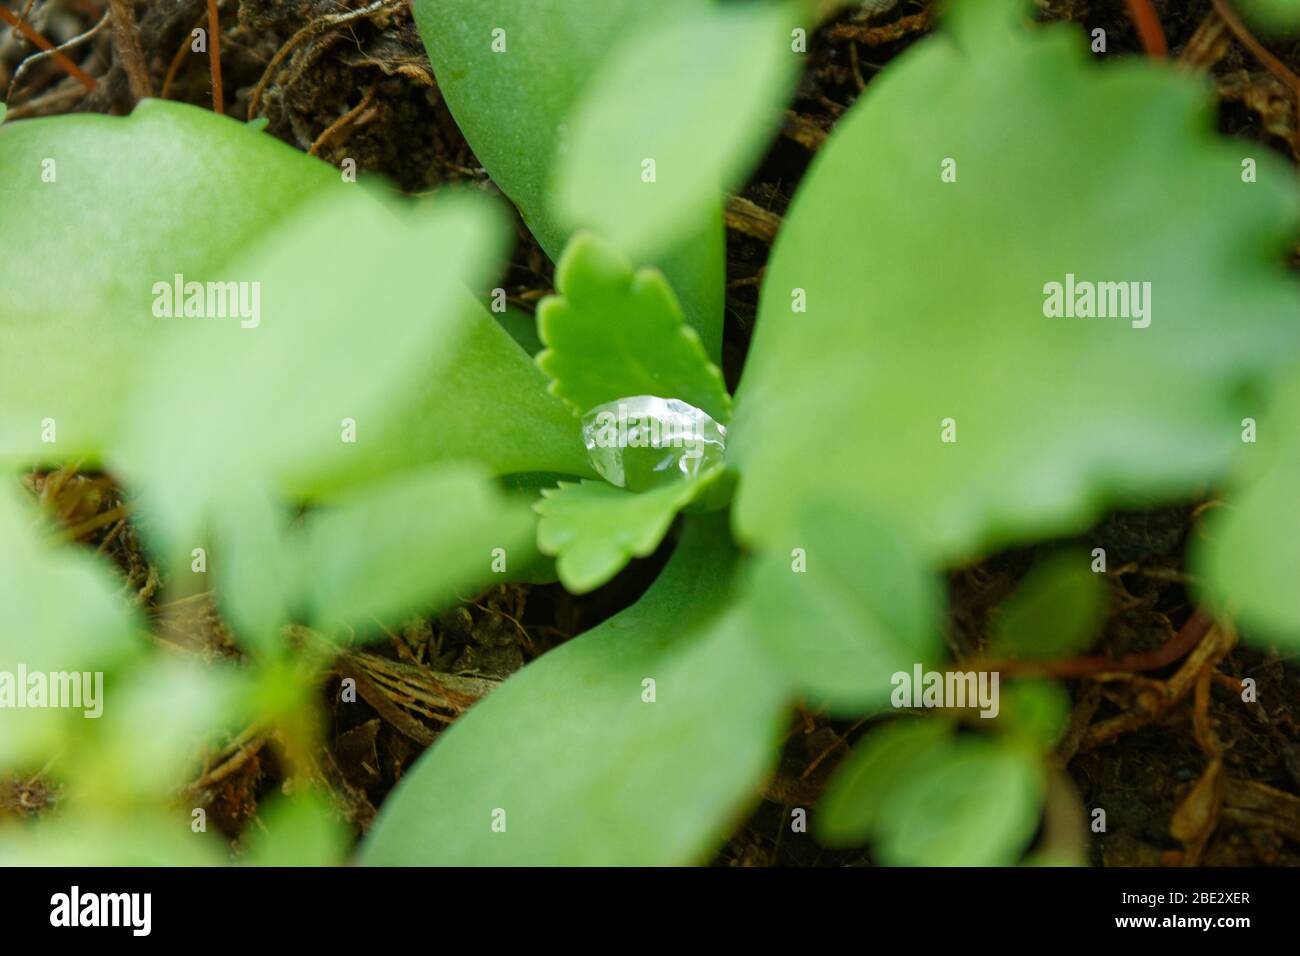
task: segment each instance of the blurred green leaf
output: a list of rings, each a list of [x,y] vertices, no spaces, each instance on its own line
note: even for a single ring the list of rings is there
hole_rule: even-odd
[[[110,683],[106,689],[103,717],[81,737],[75,760],[71,761],[73,778],[92,796],[97,809],[116,805],[126,808],[144,801],[164,799],[198,773],[205,750],[243,729],[252,718],[247,709],[248,674],[220,664],[164,658],[135,669],[121,680]]]
[[[1227,496],[1227,507],[1209,512],[1203,532],[1194,539],[1189,563],[1196,572],[1197,590],[1226,618],[1238,620],[1244,640],[1259,645],[1275,644],[1287,649],[1300,649],[1300,608],[1293,595],[1300,568],[1300,513],[1294,505],[1300,495],[1300,431],[1295,424],[1300,413],[1300,373],[1293,373],[1277,395],[1271,411],[1253,424],[1255,441],[1242,444],[1241,463],[1234,492]]]
[[[875,852],[879,862],[885,865],[952,866],[1002,866],[1014,864],[1026,850],[1038,826],[1045,789],[1045,771],[1033,754],[999,740],[968,735],[957,738],[954,752],[906,777],[901,787],[881,806]]]
[[[757,559],[747,596],[755,636],[817,705],[827,704],[834,713],[859,713],[884,704],[892,693],[891,676],[900,670],[911,674],[915,664],[929,665],[942,657],[940,612],[944,601],[938,580],[919,558],[912,543],[889,522],[854,507],[824,502],[807,509],[796,530]]]
[[[291,604],[297,594],[299,573],[287,548],[289,516],[277,503],[255,488],[245,492],[235,492],[236,500],[224,502],[219,511],[234,518],[214,527],[215,553],[210,556],[208,569],[215,579],[217,604],[244,646],[266,653],[275,653],[282,649],[281,630],[291,617]]]
[[[530,554],[535,522],[524,502],[508,500],[478,467],[444,466],[394,479],[378,487],[359,490],[348,499],[310,516],[299,542],[298,562],[303,574],[304,601],[317,625],[327,628],[343,627],[368,632],[411,613],[436,609],[455,599],[460,590],[480,586],[491,579],[496,548],[507,567],[511,555]]]
[[[0,131],[0,180],[6,197],[0,205],[0,246],[23,253],[0,257],[0,354],[26,356],[26,360],[8,365],[0,379],[0,462],[101,456],[120,432],[127,394],[138,379],[140,354],[155,336],[160,320],[152,317],[152,285],[180,273],[192,281],[226,278],[216,269],[234,250],[250,244],[305,201],[330,187],[344,189],[335,170],[270,137],[205,109],[159,100],[145,100],[126,118],[82,114],[6,123]],[[57,424],[57,444],[41,442],[42,421],[48,417]]]
[[[863,843],[875,832],[884,809],[905,785],[908,779],[927,768],[939,766],[955,749],[954,727],[949,721],[937,718],[905,716],[888,722],[867,734],[837,768],[814,815],[814,828],[819,840],[829,846],[851,846]]]
[[[6,482],[0,486],[0,608],[4,608],[4,622],[0,629],[0,670],[12,672],[20,662],[33,671],[81,671],[110,663],[131,652],[137,646],[131,634],[141,624],[118,592],[122,585],[107,562],[71,545],[59,546],[42,526],[41,514],[18,488]]]
[[[1049,680],[1019,680],[999,685],[1000,709],[995,725],[1015,739],[1023,741],[1033,749],[1044,752],[1051,750],[1058,742],[1068,723],[1072,706],[1070,694],[1061,683]]]
[[[543,553],[558,557],[557,570],[561,581],[574,594],[583,594],[611,580],[632,558],[649,556],[656,549],[671,526],[676,514],[698,495],[712,476],[640,492],[630,492],[602,481],[562,482],[555,489],[542,489],[542,498],[534,507],[541,518],[538,528],[538,544]]]
[[[730,418],[731,402],[720,371],[708,358],[695,331],[684,324],[678,303],[662,274],[650,268],[634,272],[628,261],[596,236],[585,234],[573,238],[559,263],[556,282],[560,294],[541,301],[538,312],[538,328],[546,349],[537,358],[537,365],[552,379],[551,392],[567,401],[579,416],[598,405],[631,396],[644,395],[678,399],[703,410],[723,425]]]
[[[0,241],[25,250],[0,262],[0,353],[29,356],[0,379],[0,462],[102,461],[130,427],[138,433],[158,424],[154,415],[174,404],[194,408],[206,397],[192,381],[157,405],[134,406],[145,422],[126,422],[128,397],[145,383],[140,360],[169,332],[203,334],[193,325],[217,324],[206,332],[220,339],[231,323],[160,319],[153,315],[154,285],[182,274],[187,282],[227,281],[235,269],[254,273],[247,280],[267,280],[264,251],[282,266],[294,258],[295,235],[315,231],[318,242],[298,254],[301,300],[293,293],[300,328],[323,301],[323,316],[348,317],[358,348],[339,395],[385,391],[392,383],[371,369],[358,373],[366,354],[436,330],[428,317],[458,313],[436,350],[416,348],[402,360],[414,373],[403,384],[405,401],[360,424],[360,454],[333,458],[328,473],[286,454],[282,463],[300,493],[318,492],[437,460],[476,458],[499,472],[551,469],[589,475],[581,447],[574,448],[569,410],[545,392],[546,381],[528,357],[468,295],[442,296],[445,276],[474,251],[459,247],[446,263],[418,221],[428,216],[372,208],[345,223],[315,222],[307,211],[329,193],[345,205],[380,202],[363,186],[343,184],[335,170],[239,123],[184,104],[146,100],[129,117],[65,116],[6,124],[0,135],[0,179],[8,198],[0,207]],[[291,405],[296,386],[315,366],[310,361],[287,377],[283,368],[248,389],[251,370],[232,369],[233,385],[261,396],[272,390],[271,407]],[[182,358],[178,379],[213,343],[207,338]],[[405,334],[398,340],[375,334],[374,324],[401,324]],[[472,262],[480,281],[493,261],[484,246],[477,249],[489,258]],[[41,441],[46,418],[54,422],[57,442]],[[54,161],[55,182],[42,182],[46,159]],[[350,236],[346,257],[339,259],[338,234]],[[367,227],[378,229],[378,247],[363,240]],[[62,229],[33,229],[32,223],[58,221]],[[244,336],[264,336],[267,328],[237,330]],[[407,300],[422,289],[436,298]],[[251,344],[236,337],[224,350]],[[235,447],[213,456],[238,458]]]
[[[575,108],[556,168],[552,201],[559,218],[571,226],[596,230],[635,258],[643,259],[667,248],[700,222],[700,211],[718,204],[721,191],[734,189],[750,173],[779,124],[801,67],[801,56],[791,50],[792,8],[783,4],[749,3],[717,7],[703,6],[648,25],[606,59]],[[653,177],[648,181],[647,161],[654,164]]]
[[[517,344],[484,307],[472,304],[457,318],[457,332],[449,354],[433,361],[438,374],[425,373],[406,385],[399,402],[385,412],[366,448],[366,454],[349,458],[344,471],[303,482],[303,492],[323,493],[368,480],[379,480],[401,470],[444,461],[476,461],[499,475],[546,470],[581,476],[592,475],[578,427],[568,406],[548,392],[548,381],[527,352]]]
[[[547,194],[571,122],[570,113],[600,66],[624,40],[685,11],[705,7],[711,0],[605,0],[597,4],[576,4],[568,0],[532,0],[503,6],[498,0],[413,0],[412,9],[438,81],[438,88],[475,153],[500,188],[517,206],[544,250],[557,261],[570,233],[550,216]],[[702,210],[692,235],[655,262],[668,276],[683,303],[688,320],[697,329],[710,355],[716,358],[721,350],[725,260],[725,241],[720,202]]]
[[[1296,353],[1296,286],[1282,262],[1300,223],[1295,174],[1266,151],[1214,136],[1206,89],[1189,77],[1143,61],[1093,65],[1077,26],[1023,24],[1027,2],[953,4],[953,26],[912,46],[872,83],[822,148],[790,209],[766,271],[760,313],[729,434],[729,460],[741,473],[735,527],[747,545],[780,541],[807,502],[843,494],[911,519],[928,555],[958,561],[1022,539],[1080,529],[1115,502],[1189,494],[1224,467],[1236,443],[1244,377],[1274,368]],[[1134,328],[1130,319],[1048,318],[1044,289],[1069,275],[1084,281],[1151,282],[1149,328]],[[1258,182],[1242,182],[1243,156],[1258,160]],[[1222,331],[1225,314],[1233,315],[1233,334]],[[942,441],[949,419],[955,441]]]
[[[246,854],[242,860],[246,865],[277,867],[321,867],[338,866],[344,862],[351,840],[350,830],[325,796],[313,790],[294,797],[275,797],[258,811],[263,826],[252,828],[246,842]]]
[[[1072,550],[1053,555],[1034,566],[1013,592],[999,607],[992,626],[988,653],[995,658],[1010,657],[1045,658],[1065,656],[1085,650],[1095,640],[1106,613],[1107,591],[1102,577],[1091,570],[1091,559],[1086,552]]]
[[[735,615],[719,617],[728,602],[734,553],[720,517],[693,520],[667,569],[639,602],[586,634],[570,640],[527,666],[451,726],[402,780],[383,808],[362,849],[362,862],[374,865],[675,865],[702,861],[737,821],[775,760],[784,725],[788,685],[755,648]],[[505,832],[493,831],[494,812],[504,811]],[[655,702],[645,702],[647,679],[654,680]]]
[[[18,488],[5,481],[0,484],[0,677],[15,697],[0,709],[0,770],[39,769],[89,722],[86,717],[104,706],[104,677],[96,675],[128,660],[140,647],[133,634],[141,623],[118,593],[121,585],[108,563],[74,546],[57,544],[42,525],[41,513]],[[19,694],[25,703],[40,686],[51,703],[54,679],[72,681],[68,686],[70,707],[16,707]]]
[[[1300,30],[1300,0],[1237,0],[1236,5],[1245,19],[1254,25],[1268,32],[1284,34],[1293,34]]]
[[[133,430],[118,460],[122,470],[141,489],[143,501],[167,537],[163,543],[189,554],[209,509],[227,499],[227,488],[260,483],[276,489],[312,473],[345,467],[348,458],[365,457],[372,437],[369,431],[404,384],[429,371],[431,355],[443,352],[459,332],[458,318],[475,307],[460,287],[483,279],[501,244],[503,224],[484,201],[465,196],[443,196],[431,205],[414,209],[394,206],[356,188],[318,200],[227,266],[223,277],[260,288],[260,313],[253,327],[240,322],[192,322],[169,329],[142,375],[143,383],[133,403]],[[335,282],[322,281],[321,264],[335,257],[340,234],[349,236],[346,295]],[[243,520],[238,509],[220,516],[226,523]]]
[[[123,816],[83,813],[42,820],[38,823],[0,826],[0,867],[71,867],[80,870],[93,867],[184,867],[220,865],[226,858],[220,840],[212,833],[193,832],[189,815],[171,811],[156,810]]]

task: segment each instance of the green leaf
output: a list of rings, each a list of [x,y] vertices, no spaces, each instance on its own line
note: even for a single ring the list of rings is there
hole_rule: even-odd
[[[111,816],[86,812],[6,828],[0,841],[0,867],[185,867],[222,865],[227,856],[215,834],[193,833],[188,812],[155,811],[124,816]]]
[[[1002,866],[1014,864],[1026,850],[1038,826],[1045,789],[1045,772],[1036,757],[1023,749],[1000,741],[972,736],[958,737],[955,750],[941,762],[932,763],[907,778],[881,809],[875,851],[879,862],[885,865],[950,866]]]
[[[104,715],[93,735],[83,735],[70,768],[76,780],[93,798],[96,809],[117,805],[125,809],[146,801],[169,799],[183,783],[197,775],[205,749],[238,732],[253,718],[247,707],[248,672],[213,663],[163,658],[133,670],[109,686]]]
[[[535,521],[523,502],[510,502],[477,467],[445,466],[394,479],[377,488],[361,490],[346,500],[312,515],[299,542],[298,561],[303,570],[304,602],[318,626],[376,630],[377,622],[395,622],[405,615],[442,607],[464,589],[478,587],[493,578],[492,567],[496,548],[507,559],[530,553]]]
[[[558,557],[557,569],[561,582],[574,594],[586,593],[611,580],[632,558],[649,556],[656,549],[671,526],[676,514],[696,497],[709,477],[668,485],[642,492],[630,492],[602,481],[562,482],[554,489],[542,489],[542,499],[533,506],[541,518],[538,528],[538,545],[542,553]]]
[[[56,545],[40,526],[41,514],[23,498],[23,492],[6,482],[0,486],[0,607],[4,607],[4,626],[0,628],[0,670],[13,672],[15,664],[24,663],[33,671],[74,671],[113,661],[134,649],[133,631],[141,624],[118,594],[121,584],[106,561],[74,547]]]
[[[783,731],[788,685],[753,646],[734,614],[716,618],[728,602],[734,553],[720,517],[693,521],[666,571],[636,604],[593,630],[540,657],[454,723],[406,775],[384,805],[362,848],[362,862],[374,865],[676,865],[702,861],[738,820],[774,761]],[[505,832],[493,832],[494,811],[504,811]],[[646,679],[654,680],[655,701],[645,703]]]
[[[1227,497],[1227,507],[1209,512],[1203,533],[1194,540],[1190,557],[1203,597],[1225,617],[1239,622],[1243,640],[1260,645],[1274,644],[1285,649],[1300,649],[1300,608],[1294,598],[1295,583],[1300,572],[1300,517],[1295,504],[1300,495],[1300,430],[1295,426],[1300,414],[1300,374],[1294,373],[1279,393],[1269,416],[1260,415],[1253,442],[1242,444],[1242,459],[1235,492]]]
[[[350,458],[366,457],[373,437],[368,430],[382,418],[403,384],[416,381],[463,328],[458,319],[475,306],[460,287],[483,279],[503,240],[502,223],[485,202],[470,196],[441,196],[433,205],[411,208],[383,202],[359,188],[323,197],[225,267],[221,277],[259,291],[255,317],[244,321],[178,319],[148,360],[133,405],[132,430],[115,464],[138,487],[167,539],[189,554],[207,508],[226,499],[228,489],[254,482],[280,489],[311,474],[346,469]],[[338,281],[322,281],[321,265],[335,258],[340,234],[350,237],[345,295]]]
[[[263,827],[251,829],[246,845],[247,852],[242,861],[247,865],[268,867],[324,867],[341,865],[346,857],[351,839],[349,830],[325,796],[313,791],[291,798],[274,798],[259,814]]]
[[[290,516],[267,495],[250,492],[233,492],[234,500],[225,500],[219,509],[228,519],[214,527],[215,551],[209,557],[208,568],[216,583],[216,599],[225,619],[234,629],[243,645],[266,654],[282,651],[281,630],[291,617],[291,602],[297,593],[298,573],[286,545]]]
[[[893,673],[931,664],[941,658],[940,621],[942,595],[938,581],[920,560],[913,545],[886,520],[840,504],[824,503],[808,508],[796,532],[757,559],[748,593],[754,635],[817,705],[826,704],[836,713],[858,713],[883,705],[891,696]]]
[[[0,462],[31,463],[80,457],[100,462],[132,424],[126,421],[128,396],[142,386],[141,362],[165,332],[183,331],[199,319],[158,319],[152,314],[154,284],[181,274],[188,281],[228,280],[231,268],[252,269],[265,280],[256,251],[274,243],[284,219],[303,231],[305,208],[326,193],[361,205],[365,187],[343,184],[335,170],[241,124],[183,104],[144,100],[129,117],[68,116],[6,124],[0,134],[0,180],[8,197],[0,207],[0,241],[25,250],[0,262],[0,353],[29,356],[0,379]],[[409,334],[429,332],[428,312],[458,312],[439,348],[410,355],[423,366],[404,386],[406,401],[364,424],[357,454],[334,460],[331,469],[293,476],[296,493],[317,493],[435,461],[474,457],[501,473],[536,469],[591,474],[565,404],[546,393],[546,379],[481,306],[462,295],[455,306],[444,298],[406,303],[407,315],[375,312],[377,322],[402,322]],[[304,281],[330,305],[326,315],[352,310],[351,322],[371,324],[372,309],[437,282],[438,244],[426,245],[418,228],[384,231],[378,258],[359,241],[350,222],[318,243]],[[357,225],[418,219],[384,206],[360,216]],[[382,376],[348,370],[349,385],[380,382]],[[281,368],[264,387],[293,391]],[[387,341],[368,328],[356,338],[380,349]],[[43,160],[55,160],[56,182],[42,183]],[[46,418],[56,425],[57,443],[41,441]],[[142,413],[149,419],[178,400],[172,396]],[[397,292],[367,292],[365,284],[400,287]],[[61,229],[33,229],[36,222],[59,222]],[[490,261],[476,261],[475,270],[485,279]],[[187,387],[179,393],[188,402],[199,398]],[[246,387],[242,371],[228,386]],[[341,254],[337,235],[351,237]],[[280,243],[280,259],[295,240]],[[266,327],[240,331],[257,337]]]
[[[1284,34],[1294,34],[1300,27],[1300,0],[1238,0],[1238,9],[1251,24],[1256,25],[1268,32]]]
[[[1045,752],[1054,748],[1067,727],[1072,705],[1070,694],[1061,683],[1049,680],[1018,680],[1001,686],[999,695],[1000,703],[996,726],[1016,740],[1022,741],[1035,750]]]
[[[1107,593],[1102,578],[1091,571],[1089,554],[1072,550],[1054,555],[1037,564],[998,608],[989,645],[989,654],[995,658],[1010,657],[1046,658],[1064,656],[1084,650],[1095,640],[1106,613]]]
[[[548,392],[548,380],[531,358],[482,306],[472,306],[458,316],[456,332],[447,356],[437,356],[417,379],[406,384],[400,401],[377,421],[364,455],[353,456],[331,474],[308,476],[298,489],[307,494],[321,494],[368,480],[380,480],[397,471],[439,462],[472,460],[490,468],[495,475],[542,470],[581,476],[592,475],[578,425],[568,405]]]
[[[1011,738],[989,738],[973,735],[955,736],[949,721],[930,717],[904,717],[869,732],[836,770],[814,818],[819,840],[833,846],[850,846],[871,840],[874,858],[883,865],[960,866],[1010,865],[1020,857],[1037,829],[1045,788],[1045,773],[1036,753]]]
[[[660,252],[700,222],[700,211],[717,205],[720,191],[734,189],[752,170],[778,124],[799,72],[801,56],[791,51],[792,8],[782,4],[752,3],[694,9],[653,24],[617,49],[598,72],[574,110],[555,176],[553,203],[560,219],[574,227],[595,230],[638,259]]]
[[[118,593],[121,583],[107,563],[83,550],[55,544],[40,526],[40,513],[23,499],[26,495],[6,482],[0,485],[0,606],[3,610],[3,624],[0,628],[0,671],[13,683],[8,692],[26,696],[29,684],[19,675],[45,675],[69,673],[90,674],[124,661],[139,648],[133,632],[141,625]],[[15,769],[35,764],[33,771],[65,746],[71,728],[84,729],[84,715],[104,708],[103,683],[82,687],[81,707],[67,709],[0,707],[0,769]]]
[[[843,494],[911,519],[929,555],[956,561],[1026,538],[1081,529],[1115,501],[1186,495],[1224,467],[1237,440],[1242,378],[1271,369],[1296,353],[1295,283],[1286,277],[1281,255],[1296,236],[1298,203],[1294,173],[1261,150],[1214,137],[1204,87],[1189,77],[1145,62],[1093,65],[1077,26],[1001,26],[1027,4],[956,3],[963,28],[917,42],[870,85],[820,152],[791,208],[767,269],[758,323],[729,434],[729,462],[741,472],[735,527],[746,544],[779,540],[807,502]],[[1150,327],[1134,328],[1130,319],[1047,318],[1044,287],[1071,274],[1089,282],[1151,282]],[[1258,160],[1258,182],[1242,182],[1242,159]],[[955,160],[956,182],[943,181],[944,159]],[[949,418],[957,441],[942,441]]]
[[[836,769],[814,816],[814,825],[818,840],[829,846],[855,846],[868,840],[876,830],[883,810],[897,795],[911,777],[927,768],[939,766],[955,750],[954,729],[949,721],[928,717],[903,717],[889,722],[867,734]]]
[[[543,348],[538,330],[535,316],[517,308],[510,307],[503,313],[496,315],[496,319],[522,349],[532,356],[536,356]]]
[[[503,5],[497,0],[414,0],[412,8],[438,81],[438,88],[475,153],[502,191],[518,206],[526,223],[553,260],[559,259],[570,232],[551,218],[547,194],[573,107],[620,39],[636,36],[651,25],[708,4],[711,0],[605,0],[597,4],[576,4],[568,0],[541,0]],[[655,262],[669,277],[685,305],[686,315],[715,359],[721,352],[725,239],[720,203],[702,213],[694,235]],[[494,30],[504,31],[505,53],[493,52]]]
[[[155,336],[160,321],[151,314],[153,284],[179,273],[196,281],[225,277],[213,272],[232,251],[249,244],[309,198],[331,186],[344,189],[335,170],[274,139],[202,108],[146,99],[126,118],[80,115],[7,123],[0,130],[0,181],[6,198],[0,205],[0,245],[23,253],[0,257],[0,354],[27,357],[8,366],[0,383],[0,462],[100,456],[119,432],[126,395],[137,379],[139,356]],[[57,442],[53,447],[41,441],[43,419],[57,424]]]
[[[537,365],[552,378],[551,392],[567,401],[580,416],[597,405],[638,394],[679,399],[704,410],[723,425],[730,418],[731,402],[720,370],[710,361],[695,331],[684,324],[678,303],[663,275],[655,269],[634,270],[627,260],[597,237],[587,234],[574,237],[556,269],[559,295],[543,299],[538,308],[538,328],[546,349],[537,358]]]

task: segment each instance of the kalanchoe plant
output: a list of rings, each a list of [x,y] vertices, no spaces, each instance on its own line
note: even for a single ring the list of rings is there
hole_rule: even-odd
[[[870,844],[881,863],[1012,864],[1025,859],[1049,793],[1065,784],[1049,757],[1068,724],[1069,694],[1035,670],[1036,661],[1088,649],[1106,611],[1091,552],[1069,548],[1041,562],[998,609],[983,671],[963,709],[937,712],[902,675],[981,671],[978,662],[945,663],[943,572],[998,548],[1082,533],[1109,507],[1190,497],[1209,479],[1244,473],[1242,502],[1199,553],[1208,599],[1282,644],[1300,635],[1283,583],[1300,556],[1268,528],[1295,483],[1294,388],[1275,389],[1297,357],[1296,290],[1280,257],[1300,223],[1294,174],[1267,156],[1248,156],[1212,134],[1197,82],[1151,64],[1092,65],[1077,29],[1033,26],[1019,0],[968,0],[881,75],[838,124],[795,196],[764,276],[757,329],[734,397],[721,371],[725,193],[752,172],[793,88],[810,5],[604,2],[413,0],[440,88],[472,148],[556,264],[556,293],[538,307],[535,360],[471,292],[489,285],[504,247],[499,212],[485,197],[447,194],[401,204],[239,124],[194,108],[146,100],[129,118],[69,117],[0,127],[0,237],[29,236],[24,256],[0,260],[0,462],[14,470],[78,461],[107,469],[126,486],[142,533],[176,593],[206,590],[208,551],[218,606],[244,652],[239,666],[165,669],[147,652],[143,623],[120,607],[104,570],[32,533],[39,511],[0,496],[0,589],[13,588],[0,668],[29,659],[50,670],[103,665],[125,689],[120,716],[70,738],[80,750],[81,797],[50,828],[54,858],[101,830],[145,835],[101,843],[106,861],[165,861],[196,749],[220,731],[271,727],[307,791],[319,727],[312,694],[334,657],[408,614],[435,611],[503,576],[555,577],[574,594],[593,590],[670,539],[669,563],[635,604],[539,658],[458,719],[406,773],[359,850],[363,863],[681,863],[704,861],[771,775],[795,703],[851,718],[918,709],[872,727],[832,776],[811,828],[828,845]],[[250,862],[334,862],[344,847],[324,799],[309,795],[276,808],[264,837],[246,842]],[[257,319],[188,321],[181,300],[239,283],[258,283]],[[69,732],[53,719],[0,755],[6,767],[28,766]],[[1076,306],[1075,282],[1135,290],[1123,316]],[[115,759],[136,760],[141,786],[92,802]],[[122,756],[134,734],[163,725],[150,755]],[[39,852],[27,831],[0,847],[19,860]],[[1243,444],[1240,423],[1259,417],[1268,440]],[[29,222],[82,222],[71,232],[29,233]],[[213,845],[184,841],[184,854],[215,860]]]

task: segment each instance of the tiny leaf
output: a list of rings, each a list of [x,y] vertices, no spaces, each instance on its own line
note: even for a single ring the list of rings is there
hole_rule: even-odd
[[[1069,551],[1054,555],[1035,566],[999,608],[990,639],[989,654],[995,657],[1051,657],[1064,656],[1084,650],[1092,643],[1105,616],[1107,595],[1102,577],[1090,571],[1090,557],[1085,552]]]
[[[883,809],[903,787],[908,778],[927,767],[939,765],[955,749],[953,727],[948,721],[927,717],[902,717],[868,733],[836,769],[818,806],[814,818],[818,839],[830,846],[853,846],[865,842],[874,832]]]
[[[646,557],[658,547],[677,513],[699,494],[712,476],[704,476],[694,481],[685,481],[642,492],[631,492],[601,481],[561,482],[554,489],[542,489],[542,499],[534,506],[541,518],[538,528],[538,544],[542,553],[558,557],[557,568],[560,579],[572,593],[583,594],[607,582],[634,557]]]
[[[600,404],[629,396],[648,395],[679,399],[701,409],[723,424],[730,418],[731,403],[720,371],[708,358],[696,332],[685,324],[677,301],[662,274],[651,268],[634,272],[629,262],[609,245],[591,234],[576,235],[565,251],[557,270],[558,295],[543,300],[538,309],[538,327],[546,349],[537,358],[538,366],[553,379],[551,392],[569,402],[579,415]]]
[[[1045,789],[1045,773],[1034,754],[1003,741],[973,736],[958,737],[954,751],[941,762],[932,762],[907,779],[882,808],[874,852],[883,865],[950,866],[1004,866],[1014,864],[1022,856],[1038,826]]]

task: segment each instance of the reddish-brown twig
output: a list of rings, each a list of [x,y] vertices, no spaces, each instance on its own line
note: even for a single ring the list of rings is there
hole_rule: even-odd
[[[0,5],[0,19],[6,22],[39,48],[49,54],[56,63],[77,80],[89,91],[94,91],[96,81],[56,48],[52,43],[5,7]]]
[[[224,114],[224,95],[223,90],[220,57],[220,28],[217,0],[207,0],[209,35],[209,44],[208,48],[212,86],[212,107],[214,113]]]
[[[1062,678],[1071,678],[1103,673],[1126,673],[1154,670],[1167,665],[1185,656],[1203,639],[1212,625],[1212,619],[1198,609],[1185,623],[1179,632],[1155,650],[1128,654],[1115,658],[1103,656],[1091,656],[1054,660],[1017,659],[990,663],[980,666],[985,670],[1002,672],[1005,676],[1040,676]]]
[[[1126,0],[1129,16],[1134,24],[1147,55],[1157,59],[1166,59],[1168,55],[1168,46],[1162,27],[1151,0]]]

